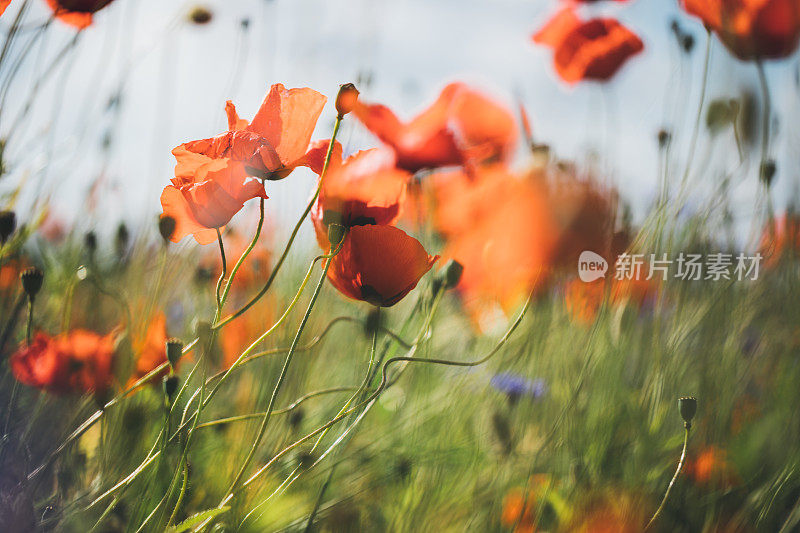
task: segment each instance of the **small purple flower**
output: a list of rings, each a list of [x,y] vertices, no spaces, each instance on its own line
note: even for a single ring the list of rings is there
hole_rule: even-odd
[[[520,375],[508,372],[503,372],[493,376],[490,381],[491,386],[497,390],[506,394],[510,400],[515,401],[523,397],[539,398],[547,393],[547,386],[544,380],[540,378],[532,380]]]

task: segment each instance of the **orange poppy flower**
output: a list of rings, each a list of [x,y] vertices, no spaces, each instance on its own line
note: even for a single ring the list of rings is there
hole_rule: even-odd
[[[715,32],[726,47],[738,58],[744,60],[759,58],[782,58],[791,55],[797,47],[800,36],[800,4],[795,0],[682,0],[683,8],[689,13],[701,19],[706,26]]]
[[[148,326],[144,338],[133,341],[134,354],[138,356],[136,362],[135,370],[129,381],[128,386],[129,386],[162,364],[167,362],[166,345],[167,338],[166,317],[164,313],[160,312],[153,317]],[[164,369],[157,377],[162,377],[168,373],[168,369]],[[158,383],[154,379],[151,383]]]
[[[22,345],[10,358],[11,369],[17,380],[24,384],[59,394],[71,393],[100,392],[104,391],[111,385],[114,348],[114,334],[101,336],[89,331],[77,329],[65,334],[53,337],[39,332],[30,345]]]
[[[340,154],[337,159],[332,156],[331,169],[324,178],[320,193],[311,213],[311,217],[320,247],[327,250],[330,246],[327,235],[328,224],[335,223],[348,227],[367,224],[386,225],[393,224],[398,218],[410,174],[396,167],[396,157],[392,150],[384,147],[361,151],[349,157],[342,163]]]
[[[595,80],[604,81],[610,79],[630,57],[642,51],[644,47],[640,37],[614,19],[606,18],[597,18],[582,22],[578,17],[573,6],[568,6],[557,13],[545,26],[532,36],[532,41],[554,48],[554,64],[557,72],[564,81],[570,84],[585,80]]]
[[[227,369],[234,363],[241,353],[273,323],[274,317],[275,302],[266,296],[257,302],[250,312],[246,313],[228,324],[220,330],[220,346],[223,356],[222,367]]]
[[[328,273],[328,277],[333,286],[346,296],[358,300],[362,300],[377,306],[386,307],[394,305],[413,289],[424,274],[428,272],[439,256],[429,256],[421,243],[396,227],[385,225],[363,225],[350,228],[339,252],[332,260]]]
[[[46,0],[53,12],[54,16],[63,22],[73,26],[78,29],[83,29],[91,25],[94,13],[100,10],[112,2],[114,0]]]
[[[505,497],[503,501],[503,509],[501,517],[501,524],[506,527],[513,528],[514,533],[532,533],[536,531],[536,519],[534,512],[535,500],[529,496],[527,500],[522,490],[517,488],[510,491]]]
[[[605,188],[591,180],[580,180],[570,176],[559,176],[548,193],[558,227],[559,241],[553,257],[554,266],[573,272],[582,251],[591,250],[605,257],[613,257],[624,250],[627,242],[620,242],[620,237],[615,239],[615,224],[617,216],[617,195],[614,190]]]
[[[226,158],[243,164],[248,174],[264,179],[275,180],[285,178],[298,166],[307,165],[305,156],[309,146],[310,139],[326,101],[326,97],[309,88],[286,89],[282,84],[274,84],[251,122],[240,119],[231,100],[226,103],[229,131],[215,137],[183,144],[175,150],[182,148],[192,154],[198,154],[217,160]]]
[[[242,165],[227,158],[214,159],[204,155],[192,153],[182,146],[172,150],[178,162],[175,168],[176,178],[171,179],[172,185],[165,186],[160,199],[164,216],[169,216],[175,220],[175,228],[170,239],[174,242],[178,242],[188,234],[192,234],[199,244],[208,244],[217,240],[215,229],[222,228],[241,209],[246,201],[253,198],[267,198],[263,184],[247,176]]]
[[[10,4],[11,0],[0,0],[0,16],[2,16],[2,15]]]
[[[557,240],[556,227],[544,188],[534,181],[520,179],[501,166],[481,167],[471,179],[462,172],[440,174],[432,177],[435,200],[434,224],[445,239],[446,245],[443,255],[456,260],[465,267],[459,286],[465,303],[480,324],[482,315],[497,303],[507,312],[546,278],[551,266],[552,253]]]
[[[691,461],[687,465],[687,472],[698,484],[705,485],[712,485],[722,488],[728,488],[737,485],[739,481],[738,475],[732,465],[728,460],[726,451],[716,446],[711,445],[707,447]]]
[[[630,304],[639,309],[658,294],[659,286],[655,280],[637,279],[609,280],[600,279],[589,282],[584,282],[578,279],[573,279],[565,285],[565,302],[568,313],[575,321],[587,324],[591,324],[595,319],[606,296],[607,283],[611,283],[608,295],[610,303],[615,306]]]
[[[760,246],[760,253],[765,257],[767,266],[775,266],[783,256],[796,255],[800,253],[800,215],[791,213],[787,213],[769,222],[762,234]]]
[[[397,155],[397,166],[411,172],[438,167],[507,159],[515,147],[517,136],[514,116],[510,111],[462,83],[453,83],[446,86],[432,105],[409,122],[404,124],[388,107],[377,104],[365,104],[359,100],[352,110],[362,123],[383,142],[392,147]]]

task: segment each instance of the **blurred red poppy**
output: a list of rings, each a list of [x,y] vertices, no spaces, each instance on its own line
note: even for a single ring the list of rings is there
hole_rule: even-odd
[[[453,83],[446,86],[432,105],[409,122],[404,124],[388,107],[377,104],[365,104],[359,100],[354,107],[354,113],[364,125],[382,141],[393,148],[397,155],[397,166],[411,172],[440,167],[507,159],[516,145],[517,135],[514,116],[509,110],[462,83]]]
[[[330,282],[344,295],[354,299],[365,301],[377,306],[388,307],[397,303],[415,287],[423,275],[428,272],[439,256],[429,256],[421,243],[396,227],[385,225],[363,225],[350,228],[339,252],[332,260],[328,275]]]
[[[155,315],[149,323],[145,334],[143,338],[137,339],[132,344],[134,353],[137,357],[135,369],[129,381],[128,386],[129,386],[152,371],[163,363],[167,362],[166,345],[167,338],[166,319],[165,314],[160,312]],[[166,367],[158,376],[159,378],[169,373]],[[154,378],[150,383],[159,383]]]
[[[240,119],[231,100],[226,103],[226,111],[228,118],[228,131],[215,137],[186,143],[175,149],[183,148],[189,153],[202,155],[216,160],[226,158],[242,163],[248,174],[264,179],[275,180],[285,178],[298,166],[306,165],[305,156],[313,132],[326,101],[326,97],[309,88],[286,89],[282,84],[274,84],[251,122]]]
[[[800,36],[800,4],[795,0],[682,0],[683,8],[689,13],[700,18],[707,27],[716,33],[725,46],[738,58],[744,60],[759,58],[782,58],[791,55],[797,47]]]
[[[702,450],[696,457],[689,461],[686,468],[689,475],[700,485],[710,485],[722,488],[728,488],[736,485],[740,483],[740,479],[733,465],[729,462],[726,450],[713,445],[711,445]]]
[[[456,260],[465,267],[459,286],[466,304],[479,326],[493,306],[499,304],[504,311],[508,312],[544,280],[550,271],[552,255],[558,236],[545,188],[535,181],[518,178],[503,166],[481,167],[471,179],[461,172],[443,173],[432,177],[436,205],[434,219],[435,226],[445,239],[446,245],[443,255]]]
[[[775,266],[780,260],[783,257],[791,258],[800,256],[800,215],[792,213],[787,213],[783,215],[775,218],[768,223],[762,234],[760,246],[760,253],[765,257],[767,266]]]
[[[604,81],[610,79],[630,57],[642,51],[644,47],[641,38],[613,18],[597,18],[582,22],[578,17],[573,6],[562,8],[545,26],[532,36],[532,41],[554,48],[554,64],[557,72],[564,81],[571,84],[579,81],[590,80]]]
[[[92,24],[94,13],[100,10],[112,2],[114,0],[46,0],[53,12],[54,16],[63,22],[82,30]]]
[[[10,4],[12,0],[0,0],[0,16],[2,16],[2,15]]]
[[[567,310],[573,320],[586,324],[591,324],[595,319],[606,296],[607,284],[611,283],[608,295],[610,304],[615,306],[631,304],[638,309],[643,308],[647,302],[656,297],[660,288],[658,282],[653,279],[628,279],[607,281],[600,279],[590,282],[584,282],[578,279],[573,279],[565,285],[565,302]]]
[[[234,300],[249,288],[262,283],[269,274],[271,263],[271,255],[268,243],[268,231],[263,229],[258,241],[238,270],[232,282],[232,292],[231,296]],[[234,229],[229,226],[224,236],[225,242],[225,250],[229,268],[236,264],[244,252],[251,243],[252,238],[239,229],[241,225]],[[216,284],[222,265],[219,250],[210,249],[201,257],[200,267],[205,268],[212,272],[211,281]]]
[[[101,336],[89,331],[78,329],[55,337],[41,333],[37,334],[30,345],[23,345],[10,357],[10,365],[13,373],[17,380],[24,384],[58,394],[72,393],[103,392],[112,384],[112,364],[114,352],[114,334]]]
[[[328,225],[334,223],[348,227],[371,224],[384,225],[393,224],[398,218],[410,174],[396,167],[396,156],[390,148],[383,147],[358,152],[342,162],[340,154],[332,158],[330,170],[324,178],[319,196],[311,213],[312,220],[320,247],[327,250],[330,246],[327,235]]]

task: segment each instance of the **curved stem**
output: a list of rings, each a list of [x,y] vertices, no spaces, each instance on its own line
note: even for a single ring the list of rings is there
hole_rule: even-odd
[[[215,323],[221,314],[223,301],[221,293],[222,284],[227,274],[227,265],[222,236],[218,227],[216,230],[220,252],[222,267],[221,273],[216,285],[216,301],[217,309],[215,317]],[[227,297],[227,290],[226,295]]]
[[[691,427],[687,422],[685,426],[683,447],[677,468],[669,484],[668,485],[663,498],[659,506],[643,531],[647,531],[661,513],[665,505],[672,488],[680,473],[684,464],[688,441],[689,432]]]
[[[271,413],[290,365],[297,346],[325,280],[332,261],[328,259],[310,301],[306,311],[301,321],[286,358],[271,396],[256,437],[247,455],[229,488],[226,495],[220,504],[220,508],[226,502],[236,489],[239,482],[244,475],[265,433],[271,417]],[[339,121],[337,118],[337,128]]]
[[[241,308],[227,317],[218,324],[215,325],[216,328],[221,327],[240,316],[256,303],[268,291],[287,257],[293,243],[303,223],[309,214],[320,192],[323,180],[326,174],[330,161],[342,118],[337,116],[327,152],[316,191],[308,203],[300,218],[294,227],[289,239],[279,259],[262,289],[249,301]]]

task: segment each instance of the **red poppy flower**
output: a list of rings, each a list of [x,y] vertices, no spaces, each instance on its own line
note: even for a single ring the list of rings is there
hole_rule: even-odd
[[[11,0],[0,0],[0,16],[2,16],[2,15],[10,4]]]
[[[461,83],[453,83],[446,86],[432,105],[408,123],[404,123],[387,107],[377,104],[365,104],[359,100],[354,107],[354,113],[364,125],[382,141],[392,147],[396,151],[398,167],[413,172],[423,169],[500,159],[505,159],[510,156],[516,142],[517,136],[514,116],[511,112],[478,92]]]
[[[148,325],[144,338],[133,341],[133,349],[134,353],[137,357],[135,370],[129,381],[128,387],[162,364],[167,362],[166,345],[167,338],[166,317],[163,313],[158,313],[153,318]],[[157,377],[162,377],[168,373],[168,369],[164,369]],[[154,379],[152,382],[157,383]]]
[[[740,479],[733,465],[729,462],[727,451],[716,446],[712,445],[707,447],[692,460],[687,464],[687,472],[699,485],[710,485],[722,488],[730,488],[740,483]]]
[[[309,88],[286,89],[282,84],[275,84],[271,88],[251,123],[239,118],[234,106],[229,100],[226,104],[226,112],[228,116],[229,131],[212,138],[189,142],[179,146],[190,153],[203,155],[215,160],[227,158],[243,164],[250,175],[272,180],[281,179],[287,176],[298,166],[307,165],[305,157],[313,131],[327,99],[319,93]]]
[[[350,228],[339,252],[332,260],[328,275],[330,282],[344,295],[354,299],[365,301],[377,306],[388,307],[397,303],[416,286],[421,277],[429,270],[438,258],[430,256],[419,242],[396,227],[385,225],[364,225]]]
[[[642,279],[628,279],[607,281],[600,279],[590,282],[584,282],[578,279],[570,281],[565,288],[565,301],[567,310],[572,319],[580,323],[591,324],[595,319],[606,296],[607,283],[611,284],[608,296],[611,304],[616,306],[630,304],[639,310],[643,307],[657,295],[660,287],[655,278],[650,280]]]
[[[630,57],[642,51],[644,47],[642,41],[637,35],[614,19],[606,18],[597,18],[582,22],[576,14],[574,7],[566,7],[557,14],[540,30],[532,36],[532,41],[554,48],[554,65],[559,76],[569,84],[584,80],[607,80],[613,76]]]
[[[358,152],[341,163],[341,155],[332,156],[331,169],[324,178],[320,194],[311,213],[312,220],[320,246],[327,250],[330,246],[327,235],[328,225],[335,222],[346,227],[369,224],[386,225],[393,224],[398,218],[405,193],[406,184],[411,175],[396,167],[396,158],[392,150],[385,148],[376,148]]]
[[[79,29],[83,29],[91,25],[94,13],[100,10],[112,2],[114,0],[46,0],[53,12],[54,16],[63,22]]]
[[[442,174],[433,177],[436,205],[434,220],[436,228],[446,240],[443,256],[457,260],[465,268],[458,288],[464,294],[464,301],[478,325],[485,325],[484,320],[490,317],[497,305],[508,312],[544,280],[550,271],[552,254],[557,240],[557,231],[545,189],[533,180],[520,179],[502,166],[482,167],[471,179],[461,172]]]
[[[760,246],[760,253],[765,257],[767,266],[776,266],[782,257],[797,257],[800,253],[800,215],[787,213],[771,221],[764,230],[762,234]]]
[[[726,47],[737,57],[744,60],[756,58],[781,58],[791,55],[797,47],[800,36],[800,4],[795,0],[683,0],[683,7],[689,13],[701,19],[706,26],[715,32]]]
[[[233,293],[231,295],[234,299],[249,288],[262,283],[269,274],[271,259],[270,249],[267,244],[269,232],[265,227],[258,241],[238,270],[232,282]],[[233,229],[229,227],[225,235],[225,249],[229,267],[236,264],[244,252],[251,243],[252,237],[237,229]],[[215,273],[210,278],[215,285],[222,266],[219,250],[209,249],[201,258],[200,266]]]
[[[10,358],[11,369],[17,380],[24,384],[59,394],[69,393],[102,392],[110,386],[112,379],[112,363],[114,351],[114,334],[101,336],[89,331],[77,329],[54,338],[39,332],[30,345],[23,345]]]

